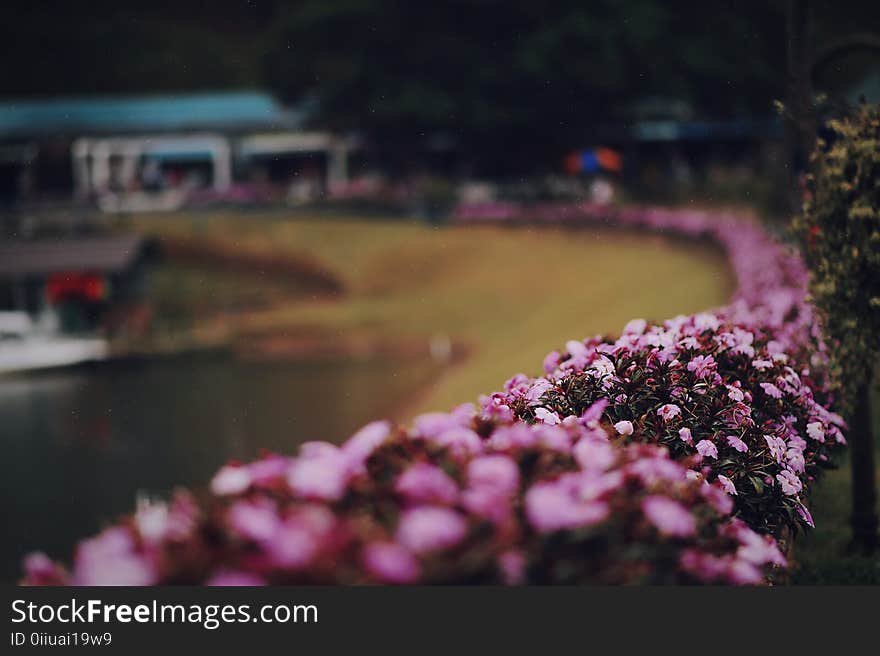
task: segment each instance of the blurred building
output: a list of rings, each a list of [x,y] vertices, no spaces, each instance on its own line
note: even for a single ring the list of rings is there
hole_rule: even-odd
[[[572,152],[563,164],[566,172],[610,177],[636,198],[678,200],[682,198],[706,197],[721,201],[746,198],[758,188],[772,187],[784,155],[783,124],[778,117],[703,120],[687,102],[674,98],[648,97],[628,108],[624,120],[597,125],[584,137],[583,148]]]
[[[251,92],[130,97],[57,99],[0,102],[0,203],[10,204],[35,198],[93,200],[107,210],[173,209],[193,194],[203,200],[242,198],[255,189],[319,195],[346,185],[348,155],[352,140],[338,135],[304,129],[308,107],[284,108],[267,94]]]
[[[138,235],[109,235],[0,242],[0,372],[66,365],[82,361],[101,359],[106,355],[108,339],[114,337],[139,337],[148,329],[152,314],[146,291],[155,250],[152,243]]]

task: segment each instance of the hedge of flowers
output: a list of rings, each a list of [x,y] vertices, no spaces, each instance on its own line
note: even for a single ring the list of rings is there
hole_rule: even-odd
[[[785,567],[785,541],[802,526],[811,526],[807,494],[829,456],[843,442],[844,421],[827,408],[832,401],[825,373],[826,353],[805,295],[806,275],[800,260],[748,220],[696,212],[578,206],[530,208],[498,205],[459,208],[457,221],[565,221],[573,224],[613,220],[617,225],[663,229],[714,240],[726,248],[739,287],[729,307],[652,325],[640,319],[629,323],[618,340],[595,338],[571,342],[546,357],[542,377],[514,376],[501,391],[448,412],[421,415],[406,429],[383,422],[371,423],[341,445],[306,442],[294,458],[271,454],[249,464],[229,463],[218,472],[205,499],[179,491],[168,504],[143,504],[134,514],[78,545],[70,571],[38,552],[25,559],[25,584],[94,584],[507,583],[766,583]]]

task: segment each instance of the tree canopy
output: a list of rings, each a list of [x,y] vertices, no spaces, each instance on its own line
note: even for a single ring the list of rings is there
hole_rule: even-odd
[[[0,42],[6,64],[0,71],[0,97],[266,87],[290,103],[310,96],[318,101],[317,125],[360,132],[391,148],[409,148],[437,138],[498,161],[544,156],[584,144],[602,123],[632,120],[635,104],[660,106],[673,100],[702,118],[768,116],[773,100],[785,97],[785,0],[708,0],[698,3],[676,0],[555,0],[544,2],[504,2],[500,0],[445,0],[438,2],[408,2],[404,0],[214,0],[208,9],[189,3],[149,0],[40,3],[29,0],[7,0],[0,11]],[[878,24],[880,9],[852,0],[814,0],[816,40]]]
[[[323,119],[335,126],[361,125],[383,141],[410,140],[437,131],[481,151],[503,148],[508,155],[577,146],[600,121],[631,119],[633,103],[651,97],[688,101],[700,114],[716,116],[767,114],[784,81],[784,12],[779,3],[755,2],[736,3],[639,0],[582,2],[512,3],[495,0],[456,0],[440,3],[412,3],[401,0],[347,0],[331,3],[316,0],[299,3],[278,18],[272,47],[263,60],[269,84],[290,99],[312,92],[319,97]]]

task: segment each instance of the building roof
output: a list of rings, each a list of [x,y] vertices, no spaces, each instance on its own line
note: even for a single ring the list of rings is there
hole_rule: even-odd
[[[147,247],[147,240],[137,235],[119,235],[97,236],[26,241],[0,241],[0,277],[11,277],[73,271],[104,273],[120,272],[130,267],[144,252]]]
[[[144,96],[75,98],[60,98],[40,100],[0,100],[0,137],[47,137],[45,136],[217,129],[295,127],[301,123],[301,112],[286,111],[271,95],[257,92],[231,92]]]
[[[782,122],[776,119],[754,120],[740,119],[742,120],[712,121],[684,121],[666,120],[642,121],[633,125],[631,133],[637,141],[702,141],[756,138],[782,138]]]
[[[663,120],[643,120],[639,121],[601,124],[597,125],[591,136],[591,143],[621,144],[631,142],[645,143],[668,142],[711,142],[757,140],[774,140],[782,138],[783,128],[781,120],[777,118],[759,118],[710,121],[700,121],[696,120],[682,121],[673,119]]]

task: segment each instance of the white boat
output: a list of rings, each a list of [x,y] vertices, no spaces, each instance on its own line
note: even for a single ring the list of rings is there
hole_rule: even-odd
[[[24,312],[0,312],[0,374],[68,366],[105,359],[109,353],[106,339],[93,336],[83,337],[65,336],[53,331],[45,331]]]

